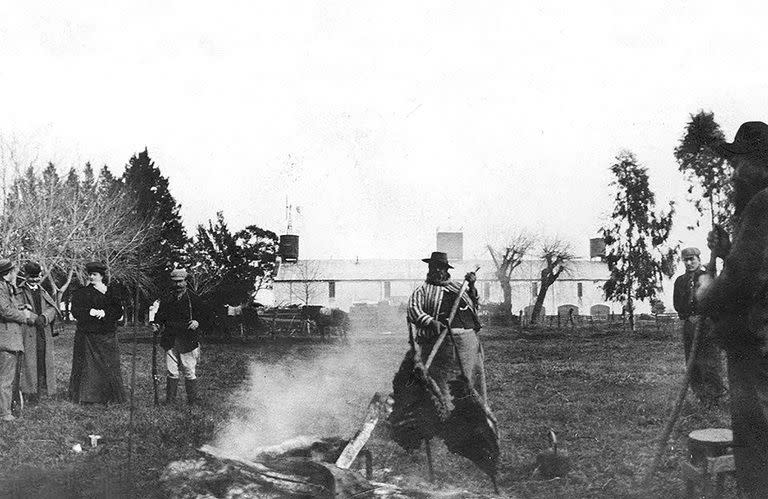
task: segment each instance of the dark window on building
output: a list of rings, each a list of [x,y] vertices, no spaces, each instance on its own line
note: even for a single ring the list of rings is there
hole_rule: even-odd
[[[538,283],[534,282],[533,284],[532,282],[532,293],[533,297],[537,297],[538,295]]]
[[[483,284],[483,296],[485,300],[489,300],[490,298],[490,282],[486,282],[484,283]]]
[[[328,284],[328,288],[329,298],[335,298],[336,292],[336,290],[335,281],[329,281]]]
[[[385,281],[384,284],[384,299],[389,299],[391,296],[391,284],[389,281]]]
[[[577,292],[578,298],[582,298],[583,296],[583,283],[579,282],[578,284],[577,282]]]

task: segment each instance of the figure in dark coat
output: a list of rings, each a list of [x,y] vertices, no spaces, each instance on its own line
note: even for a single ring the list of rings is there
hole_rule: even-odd
[[[172,403],[176,398],[180,376],[183,374],[188,403],[193,404],[199,401],[197,374],[197,365],[200,355],[199,328],[211,322],[211,311],[199,298],[187,289],[187,272],[183,269],[174,269],[170,275],[173,285],[171,292],[161,300],[155,317],[153,326],[156,330],[162,326],[161,346],[166,350],[167,383],[166,388],[166,403]]]
[[[74,344],[72,370],[70,379],[69,396],[72,401],[78,403],[95,403],[124,402],[125,396],[120,365],[120,357],[116,333],[118,321],[123,313],[123,308],[120,300],[113,287],[108,287],[103,283],[107,266],[99,262],[91,262],[85,266],[91,284],[74,292],[71,305],[71,311],[77,322]]]
[[[734,191],[734,227],[732,243],[721,230],[713,230],[708,237],[708,244],[716,256],[723,257],[725,261],[723,271],[714,281],[703,283],[697,295],[699,312],[714,318],[717,337],[727,352],[731,413],[737,481],[742,492],[753,498],[764,497],[768,488],[768,356],[768,230],[768,125],[761,122],[747,122],[740,127],[733,142],[718,145],[714,148],[728,158],[735,171],[732,178]]]
[[[688,362],[696,329],[700,328],[700,335],[691,376],[691,388],[704,406],[709,407],[716,405],[724,394],[725,388],[722,378],[722,364],[720,351],[715,342],[711,320],[699,314],[695,294],[700,285],[700,279],[707,271],[701,266],[700,251],[696,248],[686,248],[681,251],[681,256],[687,272],[675,279],[673,297],[674,307],[682,321],[682,332],[685,360]]]
[[[23,326],[24,353],[20,379],[21,389],[26,399],[31,401],[38,397],[56,394],[54,351],[54,343],[52,329],[52,325],[59,315],[57,304],[47,291],[40,286],[42,271],[40,265],[34,262],[27,262],[23,268],[26,280],[19,288],[19,297],[22,304],[38,316],[38,320],[31,326]]]

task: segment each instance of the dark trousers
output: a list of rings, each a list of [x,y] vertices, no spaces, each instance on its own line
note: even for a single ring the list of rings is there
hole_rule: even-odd
[[[749,497],[765,497],[768,492],[768,359],[761,354],[758,348],[744,348],[728,351],[728,374],[730,389],[732,428],[734,439],[734,454],[736,465],[736,475],[739,486]]]
[[[686,363],[688,361],[692,347],[694,335],[697,327],[702,327],[701,333],[690,381],[692,390],[704,405],[709,406],[717,403],[724,394],[725,390],[723,378],[720,350],[715,341],[710,320],[700,316],[691,316],[683,321],[683,339]]]
[[[0,350],[0,417],[10,416],[13,396],[14,387],[18,370],[19,356],[19,352],[14,352]]]
[[[37,331],[36,355],[37,369],[37,395],[48,395],[46,362],[46,340],[44,328],[38,328]]]

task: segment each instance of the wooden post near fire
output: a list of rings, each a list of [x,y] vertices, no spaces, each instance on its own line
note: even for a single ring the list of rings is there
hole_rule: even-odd
[[[370,402],[367,411],[366,416],[362,425],[355,435],[348,443],[338,458],[335,464],[338,468],[348,469],[352,464],[369,439],[379,420],[383,412],[389,411],[389,406],[385,398],[379,393],[375,393]]]

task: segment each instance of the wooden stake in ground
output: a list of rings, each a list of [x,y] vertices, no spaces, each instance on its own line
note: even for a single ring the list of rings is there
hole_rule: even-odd
[[[153,383],[153,387],[154,405],[157,406],[159,405],[159,378],[157,370],[157,348],[159,332],[159,327],[152,325],[153,333],[152,356],[151,371]]]
[[[134,402],[136,367],[137,334],[137,330],[134,324],[132,351],[131,372],[130,397],[129,419],[128,432],[128,468],[129,474],[132,474],[133,432],[133,423],[135,406]]]
[[[382,406],[385,402],[381,394],[376,393],[369,404],[365,419],[361,427],[354,436],[348,443],[338,458],[335,464],[338,468],[348,469],[352,464],[369,439],[380,418],[382,410]]]
[[[653,460],[644,477],[641,485],[643,489],[647,489],[660,462],[670,436],[676,424],[683,406],[691,380],[693,368],[696,359],[698,347],[704,327],[706,322],[706,318],[701,318],[695,330],[690,353],[686,368],[686,372],[682,382],[680,391],[675,406],[671,412],[663,432],[658,441],[655,455]],[[714,279],[716,271],[717,259],[713,250],[707,269],[708,272]],[[714,223],[713,219],[713,229],[716,230]]]

